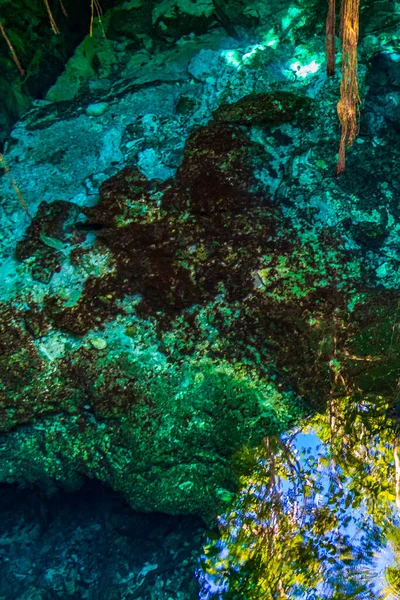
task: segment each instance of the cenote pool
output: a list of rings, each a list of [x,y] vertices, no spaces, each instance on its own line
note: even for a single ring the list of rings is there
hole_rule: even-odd
[[[400,89],[399,2],[363,0],[85,0],[0,0],[0,600],[328,600],[400,599]]]

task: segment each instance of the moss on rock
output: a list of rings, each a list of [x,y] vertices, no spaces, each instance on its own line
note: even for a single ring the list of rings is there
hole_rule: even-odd
[[[304,126],[310,123],[312,116],[312,100],[304,96],[300,96],[291,92],[279,91],[273,92],[252,94],[243,98],[236,102],[229,104],[222,104],[214,113],[214,118],[220,122],[245,125],[269,123],[275,125],[290,122],[294,123],[299,122]]]
[[[194,132],[187,142],[184,159],[174,178],[165,182],[149,181],[134,169],[127,167],[102,185],[100,203],[83,211],[86,223],[68,203],[55,203],[42,207],[19,247],[20,261],[40,261],[44,235],[65,244],[66,252],[60,252],[61,270],[48,286],[40,280],[41,307],[28,298],[17,297],[12,307],[0,307],[5,348],[2,359],[2,380],[0,412],[4,451],[0,457],[0,480],[77,486],[83,477],[95,477],[123,493],[134,509],[178,513],[196,513],[211,521],[236,485],[235,463],[242,447],[258,442],[263,436],[284,430],[310,411],[323,410],[330,393],[396,394],[386,383],[400,377],[394,359],[400,343],[396,335],[388,341],[388,324],[398,302],[396,294],[378,294],[371,274],[363,268],[362,252],[348,251],[335,231],[296,230],[269,197],[254,174],[261,162],[269,159],[259,144],[248,140],[239,125],[215,122]],[[75,271],[85,276],[77,298],[70,298],[53,280],[61,281],[65,270],[68,291]],[[93,242],[84,239],[89,231]]]

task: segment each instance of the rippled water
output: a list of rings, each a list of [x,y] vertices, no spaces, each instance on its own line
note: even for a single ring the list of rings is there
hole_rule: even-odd
[[[204,598],[293,598],[314,599],[337,598],[400,598],[400,521],[398,515],[400,504],[400,469],[396,410],[381,397],[356,402],[350,398],[332,399],[327,414],[314,416],[303,425],[279,437],[265,438],[262,446],[256,452],[248,448],[240,458],[240,466],[247,473],[241,477],[241,495],[235,506],[220,518],[221,539],[209,539],[202,576]]]

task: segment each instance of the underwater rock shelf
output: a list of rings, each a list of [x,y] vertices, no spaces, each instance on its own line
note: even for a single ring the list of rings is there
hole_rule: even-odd
[[[126,168],[101,185],[99,204],[85,209],[64,201],[42,204],[15,250],[24,272],[41,285],[42,298],[35,301],[32,290],[1,306],[1,425],[3,432],[0,479],[9,482],[55,482],[75,488],[83,477],[96,478],[121,492],[135,510],[192,513],[211,520],[236,488],[232,458],[243,445],[257,443],[264,435],[281,432],[311,410],[322,410],[333,386],[336,394],[393,394],[400,372],[396,358],[399,341],[390,328],[398,298],[398,292],[377,289],[360,252],[346,250],[341,238],[328,231],[296,230],[264,191],[253,172],[268,159],[261,145],[246,138],[231,107],[226,117],[197,130],[189,138],[176,177],[163,182],[149,181],[134,168]],[[284,122],[290,106],[300,100],[289,95],[278,97]],[[272,98],[259,98],[263,111]]]

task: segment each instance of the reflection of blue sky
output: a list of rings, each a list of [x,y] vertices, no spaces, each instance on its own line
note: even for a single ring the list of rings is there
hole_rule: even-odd
[[[384,571],[387,566],[393,563],[393,553],[380,534],[381,530],[375,524],[363,501],[359,507],[352,507],[351,479],[345,476],[338,466],[331,460],[330,443],[324,444],[313,429],[307,428],[282,435],[280,439],[291,451],[291,466],[284,469],[280,474],[277,485],[283,497],[283,507],[290,512],[295,502],[303,507],[300,526],[306,524],[316,510],[322,507],[332,508],[333,503],[338,517],[335,527],[324,534],[325,542],[329,540],[333,543],[341,538],[352,547],[355,556],[360,558],[358,566],[363,574],[363,580],[367,581],[371,594],[367,597],[381,598],[381,592],[386,585]],[[208,579],[209,591],[203,598],[218,597],[221,590],[222,581]],[[252,493],[261,503],[267,489],[265,484],[256,486],[252,485],[245,493]],[[302,492],[301,477],[310,479],[313,483],[306,498]],[[235,538],[242,523],[238,519],[235,526],[230,529],[231,537]],[[247,512],[242,517],[260,523],[256,514]],[[316,585],[314,592],[323,598],[324,583]],[[221,545],[219,558],[226,558],[228,554],[228,547]],[[373,558],[368,559],[363,553],[367,547],[374,550]],[[294,591],[292,596],[305,599],[311,596],[303,593],[298,594]],[[393,517],[397,522],[392,524],[400,524],[393,504]],[[335,570],[327,563],[327,577]],[[369,448],[371,457],[377,452],[377,448]],[[347,566],[342,565],[344,577]],[[282,461],[284,453],[279,451],[280,456]],[[340,488],[343,494],[336,495]],[[323,552],[321,547],[321,561]]]
[[[338,508],[346,511],[348,519],[348,526],[343,526],[347,521],[340,521],[340,530],[342,534],[347,536],[351,539],[353,544],[360,542],[366,531],[370,532],[374,527],[372,519],[368,513],[364,502],[361,507],[356,509],[351,506],[346,507],[346,495],[345,493],[342,500],[339,504]],[[366,575],[371,585],[371,589],[378,599],[383,589],[387,584],[385,580],[384,573],[385,568],[394,563],[394,554],[389,545],[385,543],[378,546],[374,554],[374,558],[372,562],[364,567]],[[294,440],[296,448],[300,456],[300,462],[304,460],[303,453],[308,455],[312,454],[316,459],[322,456],[329,457],[330,450],[329,445],[324,445],[314,430],[310,429],[307,433],[299,433]],[[329,487],[331,476],[331,468],[320,469],[319,478],[319,483],[323,490],[324,500],[318,499],[324,503],[329,501]],[[400,526],[400,520],[396,515],[395,505],[393,505],[393,525]],[[369,447],[370,452],[372,456],[377,452],[377,448]],[[343,485],[347,487],[352,481],[348,478]],[[380,436],[376,436],[377,441]]]
[[[360,508],[346,507],[346,500],[347,496],[346,490],[337,508],[346,512],[347,518],[339,521],[339,530],[341,534],[351,541],[354,546],[361,542],[364,536],[370,534],[375,528],[363,502]],[[293,441],[298,455],[298,459],[303,468],[307,467],[308,457],[312,456],[317,460],[322,457],[329,459],[330,450],[329,445],[324,444],[313,429],[309,429],[306,433],[301,432],[297,434]],[[373,562],[364,567],[367,576],[371,583],[371,588],[378,598],[385,584],[384,568],[393,563],[394,555],[389,545],[384,544],[375,551]],[[313,496],[314,505],[323,505],[329,502],[330,495],[329,490],[332,479],[332,466],[320,468],[319,460],[318,477],[318,485],[321,491]],[[283,489],[289,494],[293,489],[293,485],[286,479]],[[345,489],[352,480],[346,478],[343,485]],[[370,448],[371,454],[375,453],[376,449]]]

